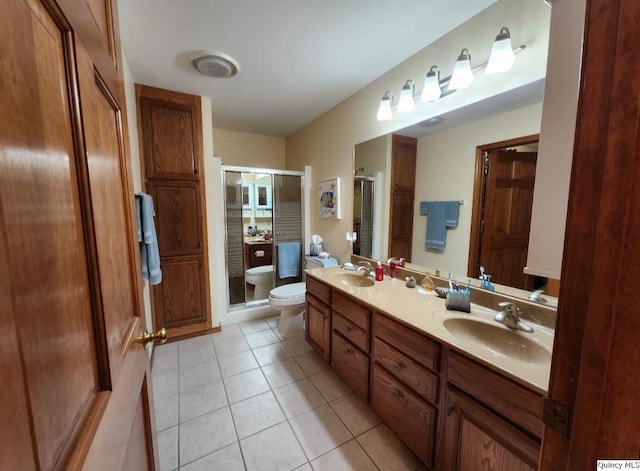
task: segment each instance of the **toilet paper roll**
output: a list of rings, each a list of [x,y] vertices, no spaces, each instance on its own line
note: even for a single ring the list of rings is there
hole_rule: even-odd
[[[255,251],[254,254],[257,257],[263,257],[264,255],[264,251],[262,250],[257,250],[259,251]]]

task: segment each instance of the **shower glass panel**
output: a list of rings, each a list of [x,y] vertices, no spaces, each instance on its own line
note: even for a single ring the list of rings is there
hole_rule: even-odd
[[[275,174],[274,179],[274,202],[273,206],[274,220],[273,226],[274,252],[274,264],[276,268],[276,286],[302,280],[303,257],[304,253],[302,245],[303,238],[302,197],[303,192],[302,177],[297,175],[287,175]],[[278,264],[279,244],[283,243],[300,243],[299,258],[294,263],[298,268],[292,272],[288,270],[284,275],[293,275],[281,277]],[[289,257],[286,263],[293,263]]]
[[[243,193],[242,174],[239,172],[225,171],[224,186],[225,184],[225,203],[227,238],[227,252],[228,288],[230,305],[244,304],[246,299],[245,292],[245,288],[243,260]]]
[[[353,253],[365,257],[371,258],[373,245],[374,201],[374,192],[375,180],[369,177],[361,178],[356,176],[354,182],[354,219],[353,223],[354,227],[354,231],[358,234],[356,242],[353,247]]]

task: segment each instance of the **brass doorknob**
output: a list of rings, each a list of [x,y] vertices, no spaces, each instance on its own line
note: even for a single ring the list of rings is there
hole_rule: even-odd
[[[161,345],[166,342],[168,337],[166,329],[164,327],[155,333],[150,333],[145,330],[144,329],[143,334],[140,339],[145,347],[150,342],[154,342],[159,341]]]

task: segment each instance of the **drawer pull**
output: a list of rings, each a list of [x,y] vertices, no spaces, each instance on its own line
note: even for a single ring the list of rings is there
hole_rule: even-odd
[[[344,347],[344,353],[349,354],[353,353],[351,352],[353,351],[349,348],[348,347]]]
[[[400,398],[402,395],[401,391],[397,390],[394,390],[391,392],[392,396]]]
[[[406,367],[407,366],[402,363],[394,363],[392,366],[393,369],[397,371],[406,368]]]
[[[346,332],[348,332],[352,330],[353,329],[349,326],[345,326],[343,330]]]
[[[455,407],[453,406],[449,406],[447,409],[447,416],[449,416],[455,411]]]

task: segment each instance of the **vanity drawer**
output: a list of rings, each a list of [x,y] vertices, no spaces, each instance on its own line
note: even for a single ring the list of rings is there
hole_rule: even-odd
[[[334,330],[332,333],[331,352],[331,366],[336,372],[364,401],[368,401],[369,373],[369,357],[357,348]]]
[[[369,352],[369,338],[368,333],[344,317],[339,313],[334,311],[332,319],[332,329],[337,332],[338,332],[356,346],[365,352]]]
[[[334,292],[332,302],[332,308],[336,310],[346,318],[362,329],[368,332],[369,330],[370,314],[371,314],[370,310],[363,306],[358,304],[347,297],[338,292]]]
[[[435,372],[438,372],[439,362],[440,347],[436,342],[380,313],[375,313],[374,322],[374,331],[375,335],[425,367]]]
[[[327,285],[315,279],[310,276],[306,276],[306,290],[318,299],[326,303],[327,304],[331,304],[331,288]]]
[[[391,373],[397,378],[407,385],[423,398],[429,401],[433,404],[437,404],[439,379],[438,376],[429,371],[413,360],[377,337],[374,341],[373,354],[374,361]]]
[[[372,373],[371,407],[391,430],[430,468],[432,464],[435,438],[436,410],[431,404],[421,398],[378,365],[374,363]]]

